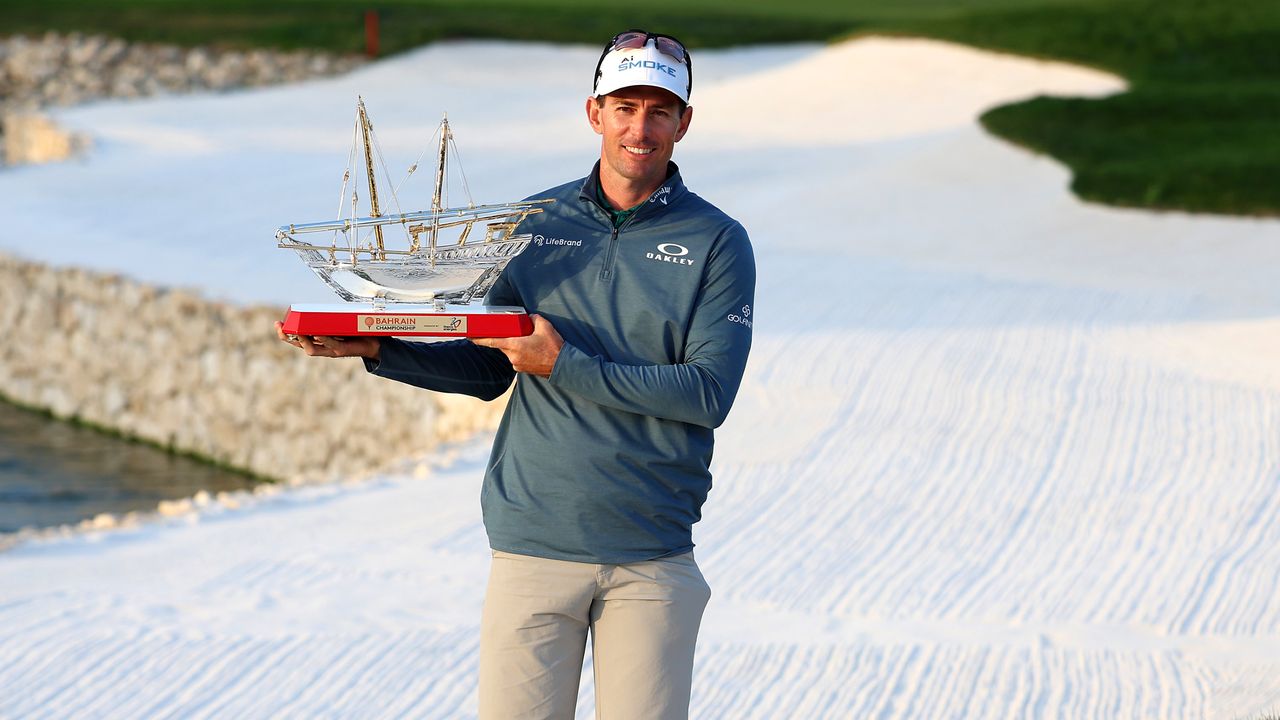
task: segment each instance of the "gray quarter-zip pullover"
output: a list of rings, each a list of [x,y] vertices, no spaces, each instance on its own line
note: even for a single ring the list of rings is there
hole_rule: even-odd
[[[386,339],[373,373],[433,390],[496,398],[516,379],[516,386],[497,435],[481,493],[484,519],[492,548],[515,553],[582,562],[621,563],[678,555],[692,549],[691,529],[710,490],[713,429],[723,422],[737,393],[751,344],[755,265],[744,227],[686,188],[673,163],[666,182],[617,229],[597,199],[598,165],[588,177],[538,194],[558,201],[541,214],[528,217],[518,230],[534,235],[529,248],[512,260],[487,297],[491,305],[518,305],[549,320],[566,342],[548,379],[515,373],[501,352],[462,341],[427,344]]]

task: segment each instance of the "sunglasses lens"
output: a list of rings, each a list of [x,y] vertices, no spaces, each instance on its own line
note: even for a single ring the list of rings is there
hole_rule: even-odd
[[[687,51],[681,44],[673,39],[665,37],[655,37],[656,48],[664,54],[677,60],[681,63],[684,64],[687,56]]]
[[[664,54],[677,60],[682,64],[686,63],[687,51],[679,42],[669,37],[656,35],[640,31],[628,31],[618,35],[610,45],[610,50],[626,50],[643,48],[651,37],[655,42],[655,47]]]
[[[626,32],[617,36],[612,44],[612,49],[639,49],[644,47],[648,38],[647,34],[643,32]]]

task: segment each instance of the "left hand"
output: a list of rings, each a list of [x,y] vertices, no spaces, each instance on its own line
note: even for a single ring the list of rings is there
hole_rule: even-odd
[[[480,346],[494,348],[503,352],[511,363],[515,371],[539,376],[545,379],[550,376],[564,342],[562,338],[549,321],[537,314],[530,314],[533,325],[533,332],[529,336],[505,338],[480,338],[472,339],[473,343]]]

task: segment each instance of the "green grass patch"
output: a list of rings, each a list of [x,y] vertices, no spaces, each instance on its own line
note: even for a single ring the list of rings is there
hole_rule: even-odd
[[[1280,135],[1274,118],[1280,117],[1280,92],[1267,89],[1239,93],[1213,87],[1144,87],[1133,92],[1102,101],[1042,98],[990,111],[982,117],[983,125],[995,134],[1053,156],[1073,168],[1072,190],[1085,199],[1126,206],[1183,209],[1187,211],[1246,214],[1276,214],[1280,179]]]
[[[652,3],[641,6],[598,6],[575,0],[468,2],[457,0],[409,0],[374,3],[339,0],[304,2],[300,0],[102,0],[88,4],[80,0],[44,0],[44,3],[0,4],[0,25],[10,33],[40,33],[50,29],[108,33],[134,41],[169,42],[186,45],[207,44],[223,47],[317,48],[335,52],[361,52],[364,48],[363,16],[367,9],[377,9],[380,21],[380,45],[385,55],[443,39],[494,38],[598,45],[619,29],[636,25],[673,28],[692,46],[705,47],[828,39],[850,29],[846,19],[814,13],[740,12],[731,4],[708,0],[685,3]]]
[[[583,0],[387,0],[383,2],[276,0],[47,0],[0,4],[0,25],[9,33],[38,33],[49,29],[107,33],[132,40],[239,47],[318,48],[342,53],[363,50],[363,13],[368,7],[379,10],[384,54],[449,38],[495,38],[597,44],[620,28],[642,26],[674,32],[695,48],[832,39],[863,32],[923,35],[1027,55],[1067,60],[1117,72],[1132,82],[1132,92],[1101,100],[1043,98],[995,109],[981,119],[990,131],[1015,143],[1058,158],[1074,170],[1074,191],[1091,200],[1128,206],[1239,214],[1280,215],[1280,155],[1280,2],[1265,0],[792,0],[651,0],[645,3],[608,4]]]
[[[1095,1],[1062,6],[980,13],[915,26],[922,33],[990,48],[1073,61],[1115,71],[1130,80],[1133,91],[1102,100],[1040,98],[991,110],[981,118],[984,126],[996,135],[1059,159],[1074,170],[1072,189],[1085,199],[1126,206],[1251,215],[1280,215],[1280,58],[1280,4],[1271,0],[1234,0],[1225,3],[1145,0]]]

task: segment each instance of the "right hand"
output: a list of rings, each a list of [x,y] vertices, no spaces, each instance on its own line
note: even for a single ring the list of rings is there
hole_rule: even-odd
[[[319,357],[361,357],[377,362],[380,356],[381,341],[377,337],[361,338],[352,337],[298,336],[287,335],[283,329],[283,322],[277,320],[275,327],[279,340],[302,349],[308,356]]]

